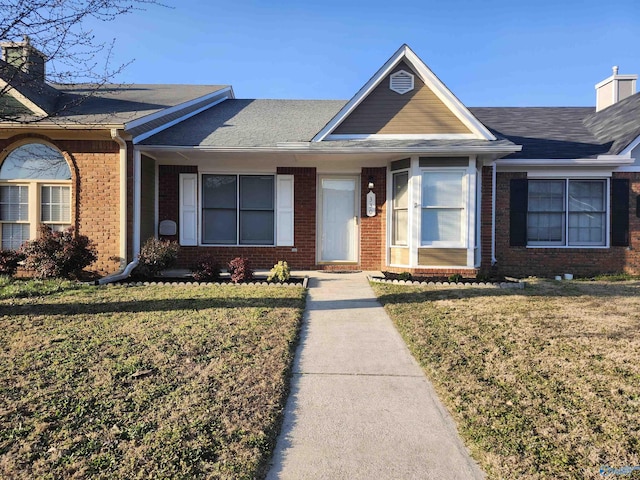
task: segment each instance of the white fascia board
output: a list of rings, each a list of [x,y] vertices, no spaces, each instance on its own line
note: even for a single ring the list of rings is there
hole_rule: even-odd
[[[224,88],[179,104],[156,112],[131,121],[125,124],[125,129],[128,130],[141,126],[151,121],[153,121],[183,109],[211,98],[216,97],[224,93],[230,93],[226,98],[233,98],[233,92],[231,86]]]
[[[487,145],[470,147],[460,146],[407,147],[403,148],[393,147],[373,147],[311,148],[311,143],[294,142],[290,145],[283,143],[276,146],[252,147],[224,147],[202,146],[173,146],[139,145],[138,148],[145,151],[172,151],[177,153],[184,152],[196,152],[227,153],[244,152],[248,153],[261,152],[279,153],[284,151],[292,153],[323,154],[348,154],[371,153],[394,153],[403,155],[411,153],[420,154],[446,153],[467,154],[483,154],[490,153],[507,154],[519,151],[521,147]]]
[[[352,140],[449,140],[472,139],[477,139],[477,136],[473,134],[330,134],[325,137],[325,141]]]
[[[396,51],[392,56],[336,115],[311,141],[316,142],[325,140],[328,135],[344,121],[348,116],[390,72],[394,68],[404,59],[408,61],[421,79],[464,125],[472,131],[475,138],[490,140],[496,140],[495,136],[480,122],[470,112],[409,47],[406,43]]]
[[[640,145],[640,136],[638,136],[628,145],[621,151],[619,155],[622,156],[630,156],[633,150]]]
[[[622,158],[618,156],[603,156],[596,158],[570,159],[498,159],[495,162],[498,167],[507,167],[514,168],[521,167],[525,168],[530,167],[544,167],[548,168],[559,167],[601,167],[616,168],[614,167],[629,165],[633,163],[633,159],[627,158]]]
[[[66,130],[81,130],[85,131],[90,130],[103,130],[124,129],[124,124],[121,123],[117,124],[112,124],[108,123],[102,124],[86,123],[88,124],[72,123],[55,123],[47,121],[37,121],[37,125],[39,129]],[[33,129],[35,123],[6,122],[2,122],[1,125],[2,129]]]
[[[208,109],[225,101],[228,97],[225,96],[217,101],[210,103],[196,110],[190,112],[180,117],[162,125],[154,129],[148,131],[139,135],[133,139],[133,143],[136,144],[160,132],[194,116]]]

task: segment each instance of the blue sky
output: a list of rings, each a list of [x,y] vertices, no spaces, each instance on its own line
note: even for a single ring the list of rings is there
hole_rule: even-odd
[[[380,1],[324,0],[220,1],[168,0],[171,9],[154,6],[107,24],[93,25],[95,35],[104,41],[116,37],[116,63],[136,59],[117,80],[129,83],[163,83],[232,84],[237,98],[349,99],[403,43],[407,43],[466,106],[586,106],[595,104],[594,84],[609,76],[613,65],[620,65],[620,73],[640,73],[640,1],[632,0],[481,1],[455,0],[438,1],[428,0]]]

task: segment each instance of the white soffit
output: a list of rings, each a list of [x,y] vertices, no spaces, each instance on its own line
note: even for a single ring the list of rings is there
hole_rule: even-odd
[[[471,113],[408,46],[404,43],[392,56],[356,94],[311,141],[318,142],[325,140],[355,109],[389,74],[403,59],[407,62],[426,85],[474,135],[476,139],[496,140],[495,136]]]

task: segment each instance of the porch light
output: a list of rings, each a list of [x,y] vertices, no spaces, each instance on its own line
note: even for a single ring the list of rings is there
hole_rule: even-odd
[[[369,176],[368,183],[368,189],[372,190],[374,187],[374,180],[373,176]]]

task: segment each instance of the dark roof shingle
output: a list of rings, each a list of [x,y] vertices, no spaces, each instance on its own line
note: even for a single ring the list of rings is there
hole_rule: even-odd
[[[586,117],[584,123],[597,137],[600,141],[605,142],[611,145],[610,149],[608,153],[613,154],[618,154],[623,150],[636,138],[640,135],[640,93],[637,93],[601,111],[592,113]]]

